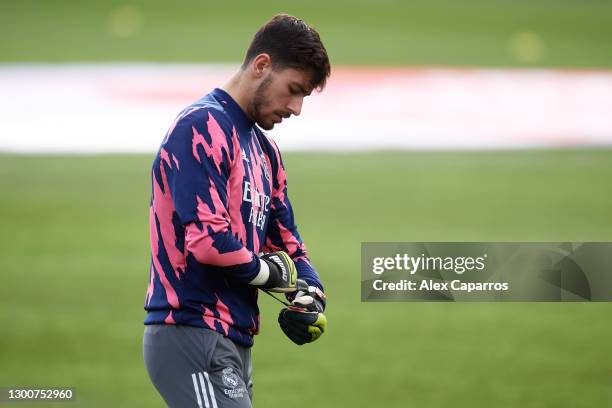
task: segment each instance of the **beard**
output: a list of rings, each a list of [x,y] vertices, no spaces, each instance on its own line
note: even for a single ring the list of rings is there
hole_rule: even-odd
[[[266,92],[272,82],[272,76],[270,73],[259,85],[256,90],[253,99],[251,107],[252,115],[254,121],[265,130],[270,130],[274,127],[274,123],[265,123],[263,120],[262,109],[270,104],[270,99],[266,96]]]

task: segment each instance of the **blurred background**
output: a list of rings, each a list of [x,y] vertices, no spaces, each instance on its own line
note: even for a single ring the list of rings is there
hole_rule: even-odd
[[[327,290],[329,331],[319,342],[299,348],[286,339],[276,324],[278,305],[262,296],[262,329],[254,349],[255,406],[276,407],[307,403],[314,406],[461,407],[605,407],[612,403],[611,306],[605,303],[360,303],[360,243],[364,241],[612,241],[612,2],[605,0],[503,0],[223,2],[191,1],[1,1],[0,11],[0,386],[73,386],[78,400],[50,406],[115,407],[164,406],[144,370],[141,351],[143,308],[149,269],[148,212],[151,162],[164,133],[180,109],[226,81],[239,64],[254,32],[274,14],[284,12],[299,16],[318,29],[332,61],[332,77],[325,92],[307,98],[301,115],[271,132],[283,150],[296,220]]]

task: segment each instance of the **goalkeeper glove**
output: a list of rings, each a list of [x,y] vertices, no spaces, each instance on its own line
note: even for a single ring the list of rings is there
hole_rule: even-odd
[[[260,257],[261,263],[260,269],[260,274],[250,282],[254,285],[272,292],[292,292],[296,290],[297,276],[297,271],[294,263],[287,253],[281,251],[265,254]],[[267,274],[261,272],[267,270]]]
[[[325,306],[326,299],[324,293],[314,286],[309,286],[306,288],[300,288],[295,297],[291,305],[281,310],[278,319],[281,328],[290,340],[299,345],[316,341],[325,331],[327,324],[326,316],[323,313]]]

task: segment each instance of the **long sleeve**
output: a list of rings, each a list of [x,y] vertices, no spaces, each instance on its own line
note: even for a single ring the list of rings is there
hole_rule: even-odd
[[[185,229],[185,252],[192,255],[198,262],[218,268],[234,280],[245,283],[250,281],[259,272],[259,259],[238,240],[231,229],[228,201],[228,181],[234,160],[240,160],[238,140],[234,130],[223,114],[210,109],[198,109],[182,117],[170,131],[160,150],[160,185],[168,188],[176,213],[174,222],[182,224]]]
[[[271,212],[265,243],[265,249],[268,251],[286,251],[295,263],[298,273],[298,277],[305,280],[308,284],[316,286],[323,290],[323,285],[317,272],[308,257],[307,249],[299,234],[295,220],[293,210],[287,192],[287,179],[286,174],[280,153],[274,142],[268,139],[273,152],[270,156],[273,162],[273,169],[274,175]]]

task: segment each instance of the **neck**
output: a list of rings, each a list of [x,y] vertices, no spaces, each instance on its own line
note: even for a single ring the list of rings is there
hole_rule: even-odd
[[[222,89],[230,95],[236,102],[245,113],[252,119],[250,114],[248,108],[250,104],[250,100],[248,97],[249,92],[243,80],[242,71],[238,71],[223,87]]]

